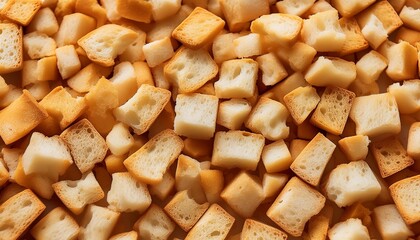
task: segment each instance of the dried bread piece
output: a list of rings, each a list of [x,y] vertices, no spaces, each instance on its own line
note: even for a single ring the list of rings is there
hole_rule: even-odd
[[[328,236],[330,240],[339,240],[343,239],[354,240],[369,240],[370,238],[368,230],[362,223],[360,219],[355,218],[351,218],[343,222],[340,222],[334,225],[328,232]]]
[[[397,102],[398,108],[400,113],[405,114],[409,114],[414,113],[420,110],[420,98],[417,97],[420,91],[420,80],[418,79],[412,80],[404,81],[401,86],[399,82],[388,86],[388,92],[392,94],[395,98]]]
[[[420,9],[413,6],[411,6],[405,5],[402,9],[399,15],[405,26],[407,26],[415,30],[420,31],[420,23],[418,22],[418,18],[420,15]]]
[[[272,197],[274,197],[278,195],[281,190],[286,184],[288,181],[288,176],[287,174],[275,173],[266,173],[263,175],[262,184],[264,196],[265,197],[264,202],[268,200],[273,200]]]
[[[357,22],[354,18],[346,18],[344,17],[339,19],[339,23],[346,37],[346,40],[340,51],[340,55],[343,56],[360,51],[361,51],[369,47],[369,44],[364,37],[359,26]]]
[[[269,14],[270,11],[269,6],[269,2],[266,0],[258,0],[250,2],[246,1],[236,0],[224,0],[220,2],[222,12],[225,17],[226,21],[231,32],[238,32],[245,28],[249,26],[249,22],[263,15]]]
[[[239,130],[251,111],[252,107],[248,101],[244,99],[229,99],[231,100],[224,101],[219,104],[216,123],[227,128],[231,130]]]
[[[41,1],[39,0],[9,0],[4,7],[0,13],[2,16],[19,23],[25,26],[29,24],[29,23],[41,7]]]
[[[260,55],[264,53],[263,44],[263,39],[260,34],[254,33],[251,33],[244,35],[234,39],[233,44],[235,55],[239,58],[249,57],[256,56]]]
[[[175,229],[175,224],[158,205],[152,204],[147,211],[136,223],[134,227],[136,231],[138,228],[139,235],[141,239],[167,239]]]
[[[337,9],[340,14],[344,17],[349,18],[364,10],[365,9],[375,2],[375,0],[358,0],[354,1],[338,0],[333,0],[331,3],[333,7]]]
[[[0,205],[0,229],[3,229],[0,233],[0,239],[18,239],[23,232],[27,229],[44,210],[46,207],[31,190],[27,189],[15,195],[10,197],[8,200]]]
[[[183,154],[178,157],[178,160],[175,175],[175,184],[177,191],[190,190],[190,194],[192,198],[199,202],[203,202],[207,201],[205,193],[202,187],[200,174],[202,170],[202,167],[199,161],[188,156]]]
[[[413,233],[404,221],[397,209],[395,204],[388,204],[386,205],[378,206],[373,209],[373,217],[375,225],[382,238],[386,240],[399,239],[407,239],[408,237],[413,235]]]
[[[134,139],[129,130],[128,126],[122,123],[116,123],[118,124],[114,125],[112,129],[106,137],[106,142],[112,154],[119,156],[126,154],[134,144]]]
[[[392,184],[389,188],[392,198],[394,201],[399,212],[404,220],[406,224],[412,224],[420,221],[420,210],[418,207],[420,203],[419,191],[420,179],[420,175],[416,175],[414,176],[405,178]]]
[[[56,42],[57,46],[60,47],[68,45],[75,45],[79,39],[95,29],[96,25],[96,22],[94,18],[89,16],[82,13],[76,12],[76,13],[65,15],[62,20],[58,31],[54,37]],[[88,4],[85,0],[84,3]]]
[[[286,144],[283,140],[279,140],[264,146],[263,151],[261,157],[265,168],[267,172],[267,173],[271,173],[280,172],[288,169],[292,163],[293,161],[287,145]]]
[[[282,231],[278,229],[268,225],[255,220],[250,219],[246,219],[244,224],[242,230],[240,238],[244,240],[250,240],[258,238],[263,239],[272,239],[285,240],[288,238],[287,234]]]
[[[417,70],[417,49],[409,43],[404,41],[400,41],[399,43],[393,45],[389,48],[386,56],[388,60],[388,67],[386,70],[387,75],[393,80],[396,81],[406,80],[413,79],[417,78],[418,74]]]
[[[346,156],[348,160],[352,161],[363,160],[365,159],[368,153],[368,146],[370,142],[369,138],[367,136],[361,135],[356,135],[354,136],[346,137],[339,140],[338,143],[340,148]]]
[[[407,152],[409,155],[410,156],[416,160],[419,160],[420,158],[420,122],[414,122],[410,127],[408,135]]]
[[[285,68],[281,62],[276,56],[274,53],[267,53],[256,58],[257,63],[258,62],[260,70],[262,71],[262,81],[264,85],[269,86],[275,85],[277,83],[284,79],[288,74]],[[305,64],[299,63],[299,65],[303,65]],[[292,63],[289,64],[292,65]]]
[[[52,36],[54,34],[58,31],[59,27],[58,23],[53,11],[48,7],[44,7],[39,10],[35,15],[27,27],[27,32],[31,32],[36,31],[44,33],[48,35],[48,36]]]
[[[290,92],[284,96],[283,100],[293,119],[296,123],[298,125],[302,124],[309,115],[316,107],[320,101],[320,97],[317,93],[316,89],[310,86],[304,87],[299,87]]]
[[[356,64],[357,75],[357,79],[366,84],[369,84],[374,82],[379,78],[380,74],[384,71],[388,64],[388,60],[383,56],[375,50],[371,50],[371,51],[358,60]]]
[[[39,59],[45,57],[52,56],[55,54],[56,44],[55,40],[47,35],[43,33],[37,32],[30,32],[32,33],[25,34],[23,38],[23,45],[25,53],[27,53],[31,60],[32,59]]]
[[[151,22],[152,14],[152,5],[149,1],[143,0],[116,0],[115,2],[117,14],[124,18],[125,18],[139,22],[149,23]]]
[[[315,0],[284,0],[276,3],[276,7],[279,12],[281,13],[285,13],[300,16],[310,9],[313,5],[315,2]]]
[[[201,170],[200,173],[201,186],[206,196],[207,201],[210,203],[214,203],[219,201],[220,199],[220,193],[222,192],[224,185],[224,176],[222,171],[220,170],[211,169],[209,170]]]
[[[143,45],[142,49],[144,56],[150,68],[151,67],[155,67],[170,59],[171,59],[174,54],[173,48],[170,37],[165,37],[165,38],[148,43]]]
[[[0,57],[0,73],[2,74],[16,71],[22,68],[23,60],[23,45],[22,28],[15,24],[11,23],[0,23],[0,32],[1,30],[0,38],[0,42],[3,43],[1,48]]]
[[[108,239],[112,231],[118,220],[120,213],[110,210],[106,208],[94,205],[89,205],[81,222],[80,232],[78,238],[78,239],[83,240],[88,240],[93,239],[104,240]]]
[[[114,235],[109,238],[109,240],[137,240],[138,238],[138,233],[135,231],[128,231],[130,232],[125,232]]]

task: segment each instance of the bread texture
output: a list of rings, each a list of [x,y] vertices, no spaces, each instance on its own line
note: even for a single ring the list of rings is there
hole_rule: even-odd
[[[31,20],[41,7],[41,1],[39,0],[11,0],[7,2],[7,3],[0,13],[2,16],[25,26],[28,25]]]
[[[407,148],[407,152],[409,155],[410,156],[416,160],[420,159],[420,123],[418,122],[416,122],[411,125],[409,130]]]
[[[420,212],[416,205],[418,205],[420,201],[418,194],[419,189],[417,184],[420,184],[420,175],[416,175],[414,176],[405,178],[392,184],[389,188],[392,198],[394,201],[399,212],[406,223],[407,224],[412,224],[420,221]]]
[[[116,12],[122,17],[139,22],[142,22],[147,23],[151,22],[152,14],[152,5],[151,3],[147,1],[125,0],[116,0]]]
[[[271,173],[280,172],[288,169],[292,163],[293,161],[287,145],[286,144],[283,140],[279,140],[272,143],[268,144],[264,146],[263,151],[261,157],[267,173]]]
[[[369,233],[367,228],[363,225],[360,219],[355,218],[351,218],[343,222],[340,222],[334,225],[328,232],[328,236],[330,240],[337,240],[345,238],[345,239],[354,240],[366,240],[370,239]]]
[[[310,86],[304,87],[299,87],[291,91],[287,94],[283,98],[285,105],[289,111],[289,112],[293,119],[296,123],[298,125],[302,124],[309,115],[316,107],[320,101],[320,97],[317,93],[316,89]]]
[[[173,232],[175,228],[175,224],[158,205],[152,204],[149,208],[147,212],[141,217],[135,225],[135,229],[139,231],[139,237],[143,239],[167,239],[172,232]]]
[[[348,160],[352,161],[363,160],[365,159],[368,153],[368,146],[370,142],[369,138],[367,136],[361,135],[354,135],[356,136],[351,136],[343,138],[338,141],[338,144],[340,148],[346,156]]]
[[[234,0],[224,0],[220,2],[222,12],[225,17],[226,21],[231,32],[238,32],[247,26],[249,26],[249,22],[263,15],[269,14],[269,5],[268,1],[264,0],[259,0],[251,2],[246,1]]]
[[[227,128],[231,130],[239,130],[250,113],[252,108],[250,104],[247,100],[243,99],[229,99],[231,100],[224,101],[219,103],[216,123]]]
[[[342,56],[357,52],[365,49],[369,47],[369,43],[368,42],[363,35],[361,30],[357,22],[354,18],[346,18],[344,17],[339,19],[339,23],[341,28],[346,36],[346,40],[339,53]]]
[[[241,239],[246,240],[251,240],[256,238],[267,239],[272,239],[285,240],[288,238],[287,234],[280,230],[276,228],[272,227],[268,225],[255,220],[250,219],[246,219],[242,229],[241,235]]]
[[[66,15],[63,18],[60,24],[58,31],[55,35],[54,38],[58,47],[69,45],[73,45],[77,44],[77,41],[84,36],[95,29],[96,25],[96,22],[94,18],[88,15],[81,13],[77,12],[72,14]],[[83,2],[88,4],[87,1]]]
[[[114,227],[115,226],[120,215],[120,213],[110,210],[106,208],[94,205],[89,205],[81,222],[80,232],[78,238],[78,239],[82,240],[86,240],[94,238],[100,240],[105,240],[109,238]]]
[[[373,217],[375,225],[383,239],[403,239],[413,235],[414,234],[407,225],[404,221],[394,203],[385,205],[379,206],[373,209]]]
[[[138,237],[138,233],[135,231],[130,231],[128,232],[120,233],[112,236],[108,239],[111,240],[136,240]]]
[[[23,61],[23,39],[22,28],[15,24],[11,23],[0,23],[0,29],[2,33],[0,36],[0,41],[7,43],[2,46],[2,50],[0,56],[0,73],[3,74],[16,71],[21,69]]]

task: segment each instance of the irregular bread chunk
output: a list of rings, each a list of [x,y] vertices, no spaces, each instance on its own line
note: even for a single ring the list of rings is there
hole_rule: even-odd
[[[293,161],[291,155],[287,146],[283,140],[279,140],[264,146],[263,151],[261,157],[267,173],[273,173],[283,171],[288,169],[292,163]]]
[[[343,222],[340,222],[334,225],[328,232],[328,236],[330,240],[339,240],[343,239],[354,240],[369,240],[370,238],[368,230],[362,223],[360,219],[355,218],[351,218]]]
[[[371,51],[358,60],[356,64],[357,75],[357,79],[361,81],[366,84],[369,84],[374,82],[379,78],[380,74],[384,71],[388,64],[388,60],[383,56],[379,53],[377,51],[371,50]]]
[[[220,125],[225,127],[231,130],[239,130],[251,111],[252,107],[248,101],[244,99],[229,99],[231,100],[224,101],[219,104],[216,123]]]
[[[383,25],[388,34],[399,28],[403,23],[398,15],[392,6],[389,1],[378,1],[366,9],[356,16],[359,26],[363,29],[367,23],[371,15],[375,15],[380,21]]]
[[[248,22],[253,20],[257,18],[270,12],[269,6],[269,2],[266,0],[258,0],[250,2],[251,1],[231,0],[224,0],[220,2],[222,12],[225,17],[230,31],[233,32],[238,32],[244,28],[245,26],[249,26]]]
[[[137,240],[138,238],[138,233],[135,231],[128,231],[130,232],[125,232],[114,235],[109,238],[109,240]]]
[[[106,208],[94,205],[89,205],[81,222],[80,232],[78,238],[78,239],[83,240],[97,239],[98,240],[107,240],[111,234],[112,231],[118,220],[120,213],[110,210]]]
[[[167,239],[175,229],[175,224],[158,205],[152,204],[147,211],[136,223],[134,229],[137,230],[138,228],[139,235],[141,239]]]
[[[388,87],[388,92],[392,94],[395,98],[397,102],[398,108],[400,113],[405,114],[409,114],[414,113],[420,110],[420,79],[415,79],[417,80],[412,80],[404,81],[402,85],[399,83],[394,83]]]
[[[116,0],[115,3],[116,7],[116,11],[121,17],[129,19],[135,21],[139,22],[150,23],[151,22],[152,14],[152,5],[149,1],[141,0]]]
[[[36,31],[44,33],[48,35],[48,36],[52,36],[54,34],[58,31],[59,27],[56,17],[50,7],[44,7],[39,10],[35,15],[32,20],[27,27],[27,32],[31,32]]]
[[[388,62],[388,67],[386,70],[387,75],[393,80],[396,81],[407,80],[417,78],[418,74],[417,70],[417,49],[409,43],[404,41],[400,41],[400,42],[391,46],[388,50],[387,56]]]
[[[359,26],[357,22],[354,18],[341,18],[340,20],[339,18],[339,23],[343,31],[346,36],[346,40],[341,50],[340,51],[340,56],[343,56],[360,51],[361,51],[369,47],[369,44],[364,37]]]
[[[408,154],[416,160],[420,160],[420,122],[416,122],[411,125],[409,130],[408,139],[407,150]]]
[[[281,13],[285,13],[300,16],[303,14],[312,7],[315,2],[315,0],[284,0],[276,3],[276,7],[279,12]]]
[[[35,15],[41,7],[41,1],[39,0],[9,0],[2,10],[0,14],[4,17],[5,17],[11,20],[19,23],[25,26],[29,24]]]
[[[112,129],[106,137],[106,142],[112,154],[119,156],[123,155],[129,151],[130,149],[134,144],[134,139],[129,130],[127,125],[126,125],[122,123],[117,123]]]
[[[262,71],[262,81],[264,85],[269,86],[275,85],[277,83],[284,79],[288,74],[285,68],[281,62],[276,56],[274,53],[267,53],[256,58],[257,63],[258,62],[260,70]],[[293,65],[292,63],[289,65]]]
[[[23,45],[22,28],[12,23],[0,23],[0,28],[1,32],[0,37],[0,42],[3,43],[0,49],[2,50],[0,53],[0,73],[2,74],[12,72],[19,70],[22,66],[23,62]]]
[[[420,175],[416,175],[414,176],[405,178],[391,185],[389,188],[392,198],[394,201],[398,210],[405,222],[409,225],[420,221],[420,210],[418,207],[420,204],[420,196],[419,191],[420,179]]]
[[[310,86],[304,87],[299,87],[291,91],[287,94],[283,98],[285,105],[289,111],[293,119],[296,123],[298,125],[302,124],[309,115],[316,107],[320,101],[320,97],[317,93],[316,89]]]
[[[354,136],[346,137],[339,140],[338,143],[340,148],[346,156],[348,160],[353,161],[364,160],[366,157],[368,153],[368,146],[370,142],[369,138],[367,136],[361,135],[356,135]]]
[[[276,228],[272,227],[268,225],[255,220],[250,219],[246,219],[242,229],[241,235],[241,239],[245,240],[260,239],[270,239],[285,240],[288,238],[287,234],[280,230]]]
[[[54,37],[56,42],[57,46],[60,47],[68,45],[73,45],[77,44],[77,41],[84,36],[95,29],[96,25],[96,22],[94,18],[84,14],[77,12],[76,13],[65,15],[62,20],[58,31]],[[84,0],[84,4],[88,1]]]
[[[373,217],[375,225],[384,240],[389,240],[406,239],[410,236],[414,235],[414,234],[407,225],[404,221],[397,209],[395,204],[387,204],[389,205],[378,206],[373,209]]]

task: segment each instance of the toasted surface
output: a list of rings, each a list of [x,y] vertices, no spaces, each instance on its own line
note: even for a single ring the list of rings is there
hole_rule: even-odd
[[[41,7],[41,1],[39,0],[9,0],[5,6],[2,10],[0,14],[5,17],[11,20],[19,23],[26,26],[32,19]]]
[[[231,32],[238,32],[250,25],[249,22],[263,15],[269,14],[269,2],[265,0],[259,0],[251,2],[238,0],[224,0],[220,2],[222,12],[228,24],[228,26]]]
[[[368,153],[368,146],[370,142],[369,138],[367,136],[361,135],[356,135],[354,136],[346,137],[339,140],[338,143],[340,148],[346,156],[350,161],[364,160],[366,157]]]
[[[354,240],[366,240],[370,239],[369,233],[367,228],[363,225],[360,219],[351,218],[343,222],[340,222],[334,225],[328,232],[328,236],[330,240],[337,240],[345,238],[345,239]]]
[[[15,24],[11,23],[0,23],[0,29],[2,33],[0,35],[0,41],[7,43],[2,46],[2,50],[0,56],[0,73],[2,74],[18,70],[22,67],[23,59],[23,50],[22,45],[23,43],[22,28]]]
[[[122,17],[139,22],[149,23],[151,21],[152,15],[152,4],[148,1],[126,0],[116,0],[115,2],[116,8],[116,12]]]
[[[244,99],[231,99],[226,101],[220,102],[218,108],[217,118],[216,122],[220,125],[225,127],[231,130],[239,130],[251,111],[252,107],[248,101]]]
[[[420,221],[420,211],[418,207],[416,207],[420,204],[419,191],[418,184],[420,184],[420,175],[416,175],[411,177],[405,178],[391,185],[389,188],[392,198],[394,201],[399,212],[406,223],[407,224],[412,224]]]
[[[293,160],[289,151],[288,147],[283,140],[279,140],[272,143],[268,144],[264,146],[263,151],[261,157],[267,173],[273,173],[282,171],[287,170],[290,166],[292,164]]]
[[[37,223],[30,231],[32,236],[36,239],[41,239],[50,240],[57,239],[70,240],[76,238],[79,232],[79,226],[72,216],[68,213],[61,207],[57,207],[52,210],[45,216],[39,221]]]
[[[373,209],[373,217],[375,225],[383,239],[403,239],[413,235],[413,233],[404,221],[394,203],[385,205],[379,206]]]
[[[138,229],[140,237],[146,239],[167,239],[172,232],[173,232],[175,228],[175,224],[158,205],[152,204],[149,208],[147,212],[141,217],[137,223],[135,228]]]
[[[343,0],[333,0],[331,4],[334,7],[338,10],[341,15],[347,18],[351,17],[355,15],[363,10],[376,1],[372,0],[366,0],[368,1],[359,0],[353,1],[351,2]]]
[[[100,240],[104,240],[108,239],[114,227],[115,226],[120,215],[120,213],[110,210],[106,208],[94,205],[89,205],[81,222],[80,232],[78,238],[81,240],[88,240],[94,238]]]
[[[409,130],[407,148],[407,152],[409,155],[410,156],[416,160],[420,159],[420,123],[418,122],[416,122],[411,125]]]
[[[404,81],[402,85],[398,83],[391,84],[388,88],[388,92],[392,94],[395,98],[397,102],[398,108],[400,113],[404,114],[408,114],[416,112],[420,110],[420,100],[414,96],[420,91],[420,79],[415,79],[417,80],[412,80]]]
[[[291,91],[287,94],[283,98],[285,105],[289,111],[295,122],[299,125],[303,122],[316,107],[320,100],[320,98],[316,91],[316,89],[310,86],[304,87],[299,87]]]
[[[379,1],[369,7],[359,14],[356,18],[361,28],[363,28],[367,22],[370,15],[374,15],[380,20],[388,34],[389,34],[401,26],[403,23],[398,15],[392,6],[388,1]]]
[[[342,18],[338,20],[340,25],[346,37],[346,40],[340,51],[340,55],[344,56],[353,53],[366,49],[369,45],[365,38],[364,37],[359,26],[357,22],[354,18]],[[339,1],[341,0],[336,0]]]
[[[242,229],[241,235],[241,239],[248,240],[254,239],[256,238],[267,239],[271,239],[286,240],[287,238],[287,234],[280,230],[255,220],[250,219],[246,219]]]
[[[138,237],[138,233],[135,231],[131,231],[127,232],[121,233],[111,236],[109,240],[136,240]]]

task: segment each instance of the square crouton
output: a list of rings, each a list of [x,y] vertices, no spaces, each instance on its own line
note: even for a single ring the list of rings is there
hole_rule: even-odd
[[[361,160],[339,165],[334,169],[331,172],[325,186],[325,191],[329,199],[337,204],[337,206],[342,207],[348,206],[356,202],[361,202],[373,200],[377,197],[381,190],[381,186],[369,166],[365,161]]]
[[[348,118],[352,105],[353,101],[356,96],[355,93],[345,89],[337,87],[327,87],[323,93],[321,99],[310,120],[312,124],[333,134],[338,135],[342,134]]]
[[[6,4],[4,8],[2,10],[0,14],[1,15],[11,20],[19,23],[25,26],[29,24],[29,23],[41,7],[41,1],[39,0],[9,0]]]
[[[147,211],[136,223],[134,228],[138,231],[141,239],[148,239],[146,238],[155,239],[167,239],[175,229],[175,225],[173,222],[159,206],[152,204]]]
[[[373,49],[377,49],[383,42],[387,40],[388,36],[387,31],[380,20],[374,15],[370,15],[366,23],[361,30],[364,37],[369,43],[369,44]]]
[[[253,57],[251,56],[261,55],[263,52],[263,40],[259,34],[255,33],[251,33],[244,35],[237,38],[233,40],[233,45],[235,54],[238,58]]]
[[[260,239],[272,239],[285,240],[288,238],[287,234],[282,231],[278,229],[268,225],[255,220],[250,219],[246,219],[242,229],[241,235],[241,239],[245,240]]]
[[[356,123],[356,134],[361,135],[366,135],[370,138],[385,134],[395,134],[400,132],[401,126],[398,108],[395,98],[389,93],[384,93],[380,94],[374,94],[367,96],[356,97],[353,102],[353,105],[350,112],[350,118]]]
[[[213,137],[215,131],[218,106],[218,98],[215,96],[196,93],[190,94],[179,94],[176,99],[175,112],[174,129],[177,134],[191,138],[198,139],[209,139]]]
[[[27,31],[30,32],[36,31],[47,34],[48,36],[52,36],[58,31],[59,27],[58,22],[54,13],[49,7],[44,7],[37,12],[27,27]]]
[[[112,154],[119,156],[126,154],[134,144],[134,139],[129,130],[129,127],[123,123],[120,122],[113,126],[112,130],[110,131],[106,137],[106,142]]]
[[[298,126],[303,123],[309,115],[316,107],[320,101],[320,97],[317,93],[316,89],[310,86],[304,87],[299,87],[291,91],[287,94],[283,98],[285,105],[289,111],[293,119]]]
[[[415,122],[417,123],[413,123],[410,127],[408,136],[407,153],[416,160],[420,160],[420,122]]]
[[[164,73],[167,78],[178,88],[179,93],[183,93],[194,92],[205,84],[210,80],[216,76],[218,72],[218,67],[208,52],[204,49],[194,50],[183,47],[181,47],[176,53],[174,57],[165,65],[164,69]]]
[[[32,236],[36,239],[50,239],[54,237],[62,239],[72,239],[77,238],[79,231],[79,225],[69,213],[61,207],[57,207],[52,210],[39,221],[37,223],[30,231]]]
[[[413,79],[417,78],[418,74],[417,69],[417,59],[418,55],[416,47],[405,41],[402,41],[392,46],[388,50],[387,58],[388,60],[388,68],[386,69],[386,73],[392,80],[397,81]]]
[[[144,45],[142,50],[149,67],[155,67],[169,59],[174,55],[173,47],[172,46],[171,39],[167,37],[162,39],[151,42]]]
[[[265,173],[262,180],[262,184],[265,200],[273,200],[272,198],[278,195],[281,189],[285,186],[288,181],[289,178],[287,174],[275,173]]]
[[[350,240],[369,240],[370,238],[369,233],[367,228],[363,225],[361,220],[357,218],[351,218],[343,222],[340,222],[334,225],[328,232],[328,236],[330,240],[339,240],[343,239]]]
[[[222,11],[226,19],[230,32],[238,32],[244,28],[245,26],[249,26],[248,23],[253,20],[263,15],[269,14],[270,10],[268,1],[264,0],[258,0],[250,2],[246,1],[236,0],[224,0],[220,2]]]
[[[283,0],[285,1],[280,1],[276,3],[276,7],[279,12],[288,14],[300,16],[303,14],[312,7],[315,1],[316,0],[305,0],[301,1],[291,0]]]
[[[210,207],[193,228],[190,230],[184,240],[205,239],[222,240],[226,238],[236,219],[228,213],[221,207],[217,204],[212,204]]]
[[[126,18],[134,21],[146,23],[150,23],[152,18],[152,6],[151,2],[147,1],[140,0],[116,0],[114,4],[115,4],[116,9],[115,10],[116,14],[124,18]]]
[[[80,231],[78,239],[82,240],[97,239],[108,239],[112,231],[118,220],[120,213],[112,211],[107,208],[94,205],[89,205],[81,221],[80,226]]]
[[[178,40],[188,47],[188,48],[197,49],[202,47],[213,40],[216,35],[222,30],[225,24],[224,20],[212,13],[200,7],[196,7],[193,11],[181,24],[176,27],[172,33],[172,37]]]
[[[325,202],[325,197],[319,192],[308,185],[297,177],[293,177],[287,183],[267,212],[267,216],[288,233],[293,236],[298,237],[302,235],[306,223],[310,218],[319,213],[324,206]]]
[[[265,198],[261,184],[257,177],[251,175],[245,172],[241,172],[227,185],[221,193],[221,198],[237,213],[244,218],[248,218],[252,216],[254,212],[262,202]]]
[[[177,158],[181,152],[184,145],[182,140],[173,130],[167,129],[158,134],[151,139],[137,151],[124,160],[124,164],[131,174],[139,180],[148,184],[157,184],[162,180],[163,176],[167,169]]]
[[[348,55],[357,52],[361,51],[369,47],[369,43],[368,42],[364,37],[360,28],[357,22],[354,18],[340,18],[339,21],[340,26],[346,36],[346,40],[339,53],[342,56]]]
[[[175,175],[175,182],[177,191],[190,190],[189,195],[198,202],[207,202],[206,197],[202,187],[200,173],[202,170],[202,166],[199,161],[188,156],[183,154],[178,157],[178,160]]]
[[[220,125],[225,127],[231,130],[239,130],[251,111],[252,107],[248,101],[244,99],[229,99],[231,100],[223,101],[219,105],[216,123]]]
[[[342,151],[346,156],[349,161],[353,161],[364,160],[366,157],[368,153],[368,146],[370,142],[369,138],[367,136],[361,135],[356,135],[354,136],[346,137],[339,140],[338,142],[339,146]]]
[[[407,225],[404,221],[397,209],[395,204],[388,204],[386,205],[378,206],[373,209],[373,217],[375,225],[378,231],[383,239],[406,239],[414,234]]]
[[[60,47],[55,50],[55,52],[57,59],[57,64],[59,72],[63,79],[66,79],[72,76],[78,72],[81,68],[81,63],[78,56],[76,51],[73,45],[65,45],[67,46]]]
[[[270,140],[274,141],[287,138],[289,134],[289,128],[286,124],[287,117],[289,115],[286,107],[278,101],[263,97],[261,97],[253,108],[248,118],[245,123],[245,126],[253,131],[253,132],[260,133],[266,138]]]
[[[55,56],[47,56],[49,57],[44,57],[40,59],[37,61],[36,72],[37,77],[36,78],[39,82],[33,83],[36,84],[45,81],[53,81],[57,79],[58,77],[57,61],[57,57]]]
[[[256,58],[257,63],[258,62],[260,70],[262,71],[262,80],[263,84],[267,86],[271,86],[274,85],[282,80],[287,77],[288,74],[285,68],[281,62],[276,56],[274,53],[267,53]]]
[[[1,48],[0,57],[0,73],[2,74],[16,71],[22,68],[23,60],[23,45],[22,28],[15,24],[11,23],[0,23],[0,30],[1,32],[0,37],[0,41],[8,44],[3,44]]]
[[[415,30],[420,31],[420,24],[418,20],[418,18],[420,14],[420,10],[417,6],[417,8],[414,6],[409,6],[408,4],[404,6],[399,14],[399,15],[405,26],[410,27],[410,28]]]
[[[302,42],[296,42],[291,48],[289,54],[288,61],[291,68],[295,71],[303,71],[307,69],[316,55],[317,51],[312,47]]]
[[[410,80],[404,81],[401,86],[399,82],[388,86],[388,92],[392,94],[396,99],[399,111],[402,114],[409,114],[414,113],[420,110],[420,98],[417,97],[417,95],[420,91],[420,79]]]
[[[225,168],[233,168],[237,167],[246,170],[255,170],[259,162],[264,145],[265,141],[264,137],[262,135],[243,131],[232,130],[227,132],[220,131],[215,134],[213,152],[211,161],[213,165]]]
[[[103,67],[97,64],[93,63],[87,65],[87,66],[83,68],[77,73],[68,79],[67,82],[68,86],[74,90],[80,93],[86,93],[90,91],[95,85],[99,80],[100,78],[109,76],[113,69],[110,67]]]
[[[200,177],[202,188],[206,196],[207,201],[210,203],[214,203],[219,201],[220,199],[220,194],[222,191],[224,187],[224,178],[223,171],[219,170],[211,169],[207,169],[209,170],[201,170],[200,173]]]
[[[374,82],[379,78],[380,74],[384,71],[388,64],[387,65],[388,60],[383,56],[379,53],[377,51],[371,50],[371,51],[358,60],[356,64],[357,76],[358,80],[362,81],[364,83],[369,84]]]
[[[277,141],[269,144],[265,146],[264,145],[263,151],[261,157],[264,165],[267,172],[270,173],[280,172],[288,169],[292,163],[293,161],[291,155],[287,146],[283,140],[279,140]]]
[[[333,7],[337,9],[340,14],[344,17],[349,18],[364,10],[365,9],[375,2],[375,0],[358,0],[354,1],[338,0],[333,0],[331,4],[332,4]]]
[[[77,12],[69,15],[65,15],[61,22],[59,29],[54,38],[55,38],[57,46],[60,47],[67,45],[75,45],[79,39],[96,28],[96,23],[95,19],[87,15]]]
[[[212,46],[212,50],[214,61],[219,64],[223,63],[225,61],[234,59],[237,57],[234,50],[233,41],[239,37],[243,35],[244,34],[238,33],[229,33],[223,32],[221,33],[215,37]]]
[[[48,117],[47,112],[39,105],[31,94],[27,90],[23,90],[22,95],[15,100],[9,105],[0,112],[0,135],[3,140],[6,144],[10,144],[18,140],[24,136],[32,130]]]
[[[332,142],[322,134],[318,133],[306,146],[297,157],[290,166],[291,170],[308,183],[314,186],[318,185],[320,181],[325,168],[333,153],[336,147],[334,143]]]
[[[408,155],[405,149],[397,138],[391,137],[386,139],[378,141],[372,143],[370,148],[373,155],[378,165],[380,173],[383,179],[398,172],[414,164],[414,160]]]
[[[389,188],[392,198],[394,201],[398,210],[405,222],[405,223],[409,225],[420,221],[420,210],[418,207],[420,204],[420,196],[419,192],[420,178],[420,174],[415,176],[406,178],[392,184]]]

